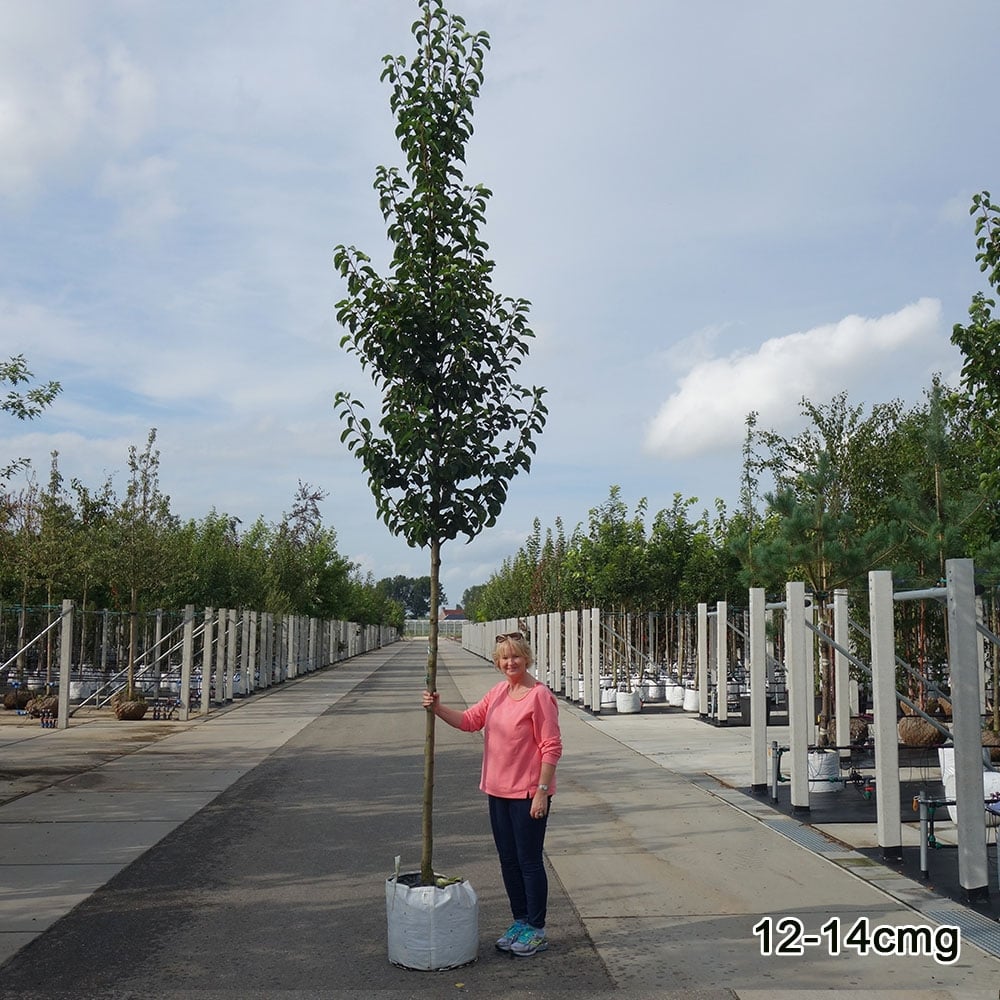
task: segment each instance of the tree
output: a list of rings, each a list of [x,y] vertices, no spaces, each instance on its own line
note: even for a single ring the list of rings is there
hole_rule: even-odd
[[[814,423],[795,438],[787,439],[772,431],[758,433],[769,454],[757,458],[755,469],[772,473],[777,490],[765,496],[772,515],[776,515],[773,534],[756,544],[754,571],[772,580],[781,574],[802,576],[819,608],[821,628],[832,637],[832,591],[858,581],[871,566],[888,557],[894,546],[893,534],[881,523],[859,524],[853,501],[858,480],[855,442],[863,438],[860,407],[850,406],[843,392],[825,406],[801,400],[802,410]],[[833,703],[833,655],[828,643],[821,647],[820,683],[821,699],[818,745],[827,746],[829,726],[835,707]]]
[[[401,575],[380,580],[376,586],[385,597],[401,605],[407,617],[414,619],[428,618],[430,613],[430,597],[431,581],[429,576],[414,578]],[[443,588],[439,587],[439,604],[445,604],[447,600]]]
[[[15,387],[29,383],[34,375],[28,368],[26,360],[23,355],[17,355],[4,362],[0,362],[0,385],[6,383],[11,387],[0,403],[0,410],[11,414],[21,420],[33,419],[51,404],[61,390],[60,382],[52,381],[21,391]],[[9,479],[18,470],[26,467],[29,463],[28,459],[18,458],[0,469],[0,481]]]
[[[382,78],[390,84],[390,106],[397,120],[396,134],[407,163],[405,169],[377,167],[375,186],[393,250],[388,276],[379,276],[364,252],[339,245],[333,260],[349,295],[337,304],[337,318],[347,331],[340,345],[357,356],[383,398],[377,428],[364,413],[363,403],[342,391],[335,398],[345,429],[341,437],[365,467],[380,519],[412,546],[430,550],[431,593],[427,688],[436,691],[441,544],[465,534],[470,540],[496,522],[506,500],[509,483],[518,472],[527,472],[546,416],[542,388],[524,388],[513,377],[528,352],[528,301],[499,296],[491,287],[493,264],[479,233],[491,191],[464,183],[465,146],[472,134],[473,100],[479,95],[489,35],[469,32],[461,16],[450,14],[439,0],[419,0],[420,16],[411,27],[417,46],[414,58],[385,56]],[[421,875],[424,885],[433,881],[432,848],[434,714],[427,711]]]
[[[982,462],[981,485],[995,500],[1000,494],[1000,319],[993,316],[996,300],[979,291],[974,295],[969,311],[970,321],[968,325],[955,324],[951,339],[964,356],[961,378],[964,395],[955,397],[953,404],[967,411],[970,428],[977,442]],[[973,196],[970,214],[977,215],[975,229],[978,252],[976,258],[992,289],[1000,289],[1000,207],[992,202],[988,190]]]
[[[177,528],[177,522],[170,510],[170,498],[161,492],[159,481],[159,451],[155,448],[156,432],[155,427],[149,431],[145,448],[140,452],[134,444],[128,451],[129,477],[125,493],[115,507],[110,524],[114,582],[128,607],[129,627],[125,700],[132,700],[138,693],[135,684],[135,668],[138,646],[139,613],[166,580],[171,578],[175,569],[171,539]]]

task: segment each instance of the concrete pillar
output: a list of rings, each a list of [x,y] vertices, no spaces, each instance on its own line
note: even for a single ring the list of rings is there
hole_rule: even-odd
[[[699,713],[702,718],[707,717],[709,705],[709,652],[707,603],[699,603],[697,610],[697,683],[699,694]]]
[[[227,621],[227,658],[226,663],[227,701],[232,701],[238,692],[236,686],[238,629],[237,624],[237,613],[235,609],[228,609],[226,617]]]
[[[72,665],[73,609],[73,602],[69,600],[63,600],[61,610],[59,685],[56,725],[58,729],[67,729],[69,722],[69,701]]]
[[[202,653],[201,694],[201,711],[202,715],[208,715],[210,710],[214,646],[214,626],[215,622],[214,609],[206,607],[204,611],[204,619]]]
[[[979,655],[973,563],[972,559],[954,559],[946,561],[946,569],[953,732],[960,883],[968,900],[987,898],[989,891],[983,782],[981,673]]]
[[[834,591],[833,604],[833,638],[836,645],[834,649],[834,697],[836,720],[834,739],[838,747],[850,747],[850,720],[851,716],[850,695],[850,661],[843,651],[849,647],[849,607],[847,590],[839,589]]]
[[[751,740],[751,790],[758,793],[766,790],[768,783],[767,701],[765,592],[763,588],[750,588],[749,593],[749,672]]]
[[[297,655],[297,631],[298,621],[297,616],[289,615],[285,617],[286,634],[285,641],[287,668],[284,672],[284,676],[290,679],[296,678],[298,672]]]
[[[729,673],[728,658],[728,611],[727,602],[721,601],[716,603],[715,628],[715,655],[717,694],[717,720],[720,725],[726,725],[728,721],[728,677]]]
[[[190,696],[190,691],[193,663],[194,633],[194,606],[190,604],[184,608],[181,664],[180,675],[179,702],[178,717],[180,721],[188,721],[191,713]]]
[[[253,694],[257,689],[257,679],[259,675],[257,636],[257,611],[245,612],[246,618],[246,648],[247,694]]]
[[[241,619],[241,635],[239,672],[243,681],[242,690],[245,695],[252,694],[255,686],[254,669],[254,656],[251,647],[251,616],[256,621],[256,616],[244,609]]]
[[[551,689],[558,694],[566,690],[564,678],[563,660],[562,617],[559,612],[553,612],[548,614],[548,627],[549,649],[548,654],[550,685]]]
[[[599,715],[601,710],[601,608],[590,608],[590,620],[587,624],[584,642],[590,643],[585,654],[590,662],[590,708]]]
[[[869,576],[870,630],[871,634],[873,705],[875,744],[877,839],[883,858],[890,861],[897,861],[902,859],[901,836],[897,712],[894,613],[892,575],[890,571],[871,571]]]
[[[792,812],[796,813],[809,812],[808,771],[808,747],[811,742],[812,720],[814,713],[814,684],[811,658],[806,656],[805,587],[803,582],[787,582],[786,588],[785,627],[786,676],[788,691],[790,785]]]
[[[227,616],[226,609],[219,608],[217,616],[216,631],[215,669],[214,700],[216,704],[224,705],[230,696],[229,686],[227,682],[226,671],[227,640],[228,636],[227,629]]]

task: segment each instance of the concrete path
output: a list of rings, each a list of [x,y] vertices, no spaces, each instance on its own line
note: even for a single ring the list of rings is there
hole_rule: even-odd
[[[1000,987],[995,927],[981,926],[970,912],[737,792],[748,771],[748,735],[738,730],[716,729],[683,714],[594,717],[564,702],[560,714],[566,749],[546,844],[552,878],[548,952],[527,960],[509,960],[490,946],[508,918],[478,780],[481,738],[439,726],[435,818],[436,865],[469,878],[480,896],[480,955],[475,965],[445,973],[416,973],[394,968],[385,958],[384,880],[397,853],[411,869],[419,861],[419,793],[424,722],[419,703],[426,644],[404,642],[277,688],[207,720],[183,724],[92,722],[62,731],[0,725],[0,961],[0,996],[172,997],[509,995],[787,997],[834,991],[914,998],[996,998]],[[497,678],[491,665],[445,643],[439,683],[446,704],[476,700]],[[885,954],[859,954],[863,931],[876,936]]]

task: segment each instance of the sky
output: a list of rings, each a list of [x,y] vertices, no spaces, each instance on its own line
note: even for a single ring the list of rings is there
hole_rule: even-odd
[[[492,189],[485,229],[497,293],[530,300],[534,341],[518,379],[547,389],[548,421],[529,475],[514,479],[501,519],[472,542],[452,541],[443,550],[442,582],[450,606],[518,551],[538,517],[544,531],[560,518],[568,534],[617,486],[630,510],[644,497],[652,513],[671,505],[674,494],[699,498],[695,511],[737,501],[746,415],[758,411],[758,426],[789,435],[802,429],[801,398],[820,404],[845,391],[851,403],[920,402],[935,373],[956,385],[962,361],[949,336],[985,282],[976,264],[971,199],[977,191],[1000,188],[1000,135],[992,114],[1000,7],[994,0],[845,0],[833,5],[784,0],[451,0],[449,7],[492,38],[464,178]],[[30,424],[0,415],[0,461],[29,456],[44,483],[53,449],[63,474],[97,488],[110,475],[121,489],[128,450],[156,427],[161,489],[184,520],[222,511],[244,522],[281,521],[301,482],[327,492],[320,509],[344,556],[375,577],[427,575],[430,561],[378,522],[364,470],[342,443],[333,400],[337,391],[372,392],[355,358],[342,351],[334,304],[347,293],[331,262],[337,244],[355,245],[383,265],[390,252],[372,184],[378,164],[402,166],[380,65],[383,55],[412,53],[416,0],[0,0],[0,356],[24,355],[38,380],[58,379],[64,389],[51,408]]]

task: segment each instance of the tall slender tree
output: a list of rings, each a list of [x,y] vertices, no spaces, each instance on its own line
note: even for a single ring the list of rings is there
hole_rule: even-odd
[[[339,245],[333,260],[347,287],[347,297],[337,304],[337,319],[347,331],[340,345],[357,356],[383,398],[377,426],[365,414],[362,402],[341,391],[335,405],[345,426],[342,438],[364,465],[380,519],[413,547],[429,549],[431,586],[427,689],[436,691],[441,546],[463,534],[470,539],[496,522],[506,499],[510,480],[520,471],[527,472],[546,416],[542,388],[524,388],[513,379],[529,348],[528,301],[495,294],[491,281],[494,266],[480,232],[491,191],[464,183],[465,147],[472,134],[473,101],[479,96],[489,35],[469,32],[462,17],[448,12],[440,0],[419,0],[420,15],[411,27],[417,46],[413,58],[385,56],[382,78],[390,84],[390,105],[397,121],[396,134],[406,161],[405,169],[377,167],[375,186],[393,250],[388,275],[380,276],[360,249]],[[435,716],[428,710],[426,723],[421,881],[432,883],[432,819]]]

